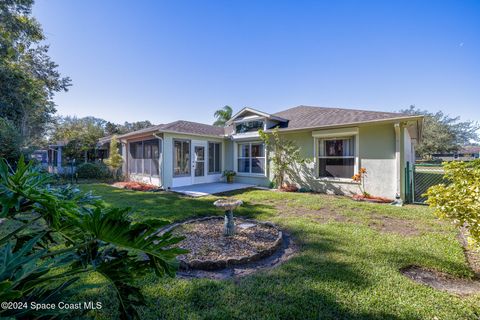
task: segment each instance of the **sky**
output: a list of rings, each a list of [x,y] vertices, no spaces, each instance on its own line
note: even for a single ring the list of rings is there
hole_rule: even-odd
[[[71,77],[73,85],[68,92],[56,94],[57,111],[60,115],[93,116],[119,123],[146,120],[156,124],[180,120],[213,123],[213,112],[227,104],[237,111],[246,106],[272,113],[299,105],[351,108],[384,111],[397,111],[412,105],[431,111],[441,111],[464,120],[480,121],[480,0],[431,1],[245,1],[77,0],[37,0],[32,13],[43,27],[52,56],[62,74]]]

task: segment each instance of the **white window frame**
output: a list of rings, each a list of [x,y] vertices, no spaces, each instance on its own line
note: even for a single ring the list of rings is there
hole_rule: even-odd
[[[344,128],[340,129],[336,129],[316,131],[312,132],[314,147],[314,153],[315,175],[318,180],[336,181],[353,182],[351,178],[322,177],[320,177],[320,163],[319,165],[320,154],[319,145],[321,140],[330,139],[344,139],[348,137],[353,137],[354,142],[354,174],[358,172],[360,164],[359,153],[359,143],[360,137],[358,128]],[[337,157],[322,157],[325,158],[339,158]],[[350,155],[346,157],[352,158]]]
[[[244,141],[246,142],[236,142],[234,148],[235,146],[235,162],[234,164],[235,170],[239,176],[256,176],[265,177],[267,173],[267,152],[265,144],[261,141],[247,141],[249,142]],[[256,173],[252,172],[252,160],[253,158],[258,159],[263,159],[264,161],[264,172],[262,173]],[[264,156],[262,157],[252,157],[251,148],[252,150],[252,144],[260,144],[263,146]],[[242,160],[240,159],[249,159],[250,164],[249,168],[249,172],[240,172],[238,169],[238,160]],[[240,145],[249,145],[249,157],[242,157],[238,154],[238,150]]]

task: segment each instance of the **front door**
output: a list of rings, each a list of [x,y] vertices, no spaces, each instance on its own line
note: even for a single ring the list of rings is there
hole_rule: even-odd
[[[193,150],[192,173],[192,179],[194,184],[201,183],[205,183],[206,181],[206,143],[195,142],[193,145]]]

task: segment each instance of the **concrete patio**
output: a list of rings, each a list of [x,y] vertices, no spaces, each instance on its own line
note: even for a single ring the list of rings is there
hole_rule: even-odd
[[[237,183],[230,183],[218,182],[216,183],[212,183],[196,184],[187,186],[177,187],[172,188],[169,190],[175,192],[194,197],[200,197],[205,196],[232,191],[256,187],[256,186],[251,184]]]

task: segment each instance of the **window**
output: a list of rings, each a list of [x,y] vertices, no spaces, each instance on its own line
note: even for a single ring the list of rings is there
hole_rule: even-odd
[[[236,125],[236,133],[242,133],[256,131],[263,129],[263,121],[262,121],[256,120],[258,121],[253,121],[243,122]]]
[[[220,173],[221,169],[221,145],[222,144],[218,143],[209,142],[208,145],[208,172],[211,173]]]
[[[186,140],[174,140],[174,169],[173,167],[174,172],[174,176],[183,176],[190,175],[190,141]]]
[[[354,137],[348,137],[344,138],[320,139],[318,148],[319,152],[319,177],[349,178],[351,178],[354,174],[354,164],[355,160],[354,151]]]
[[[243,173],[265,174],[265,151],[263,143],[243,143],[238,145],[238,164],[237,171]]]
[[[130,144],[129,172],[135,174],[141,174],[153,176],[159,176],[159,158],[160,154],[159,149],[159,141],[155,139],[152,140],[149,140],[131,143]]]

